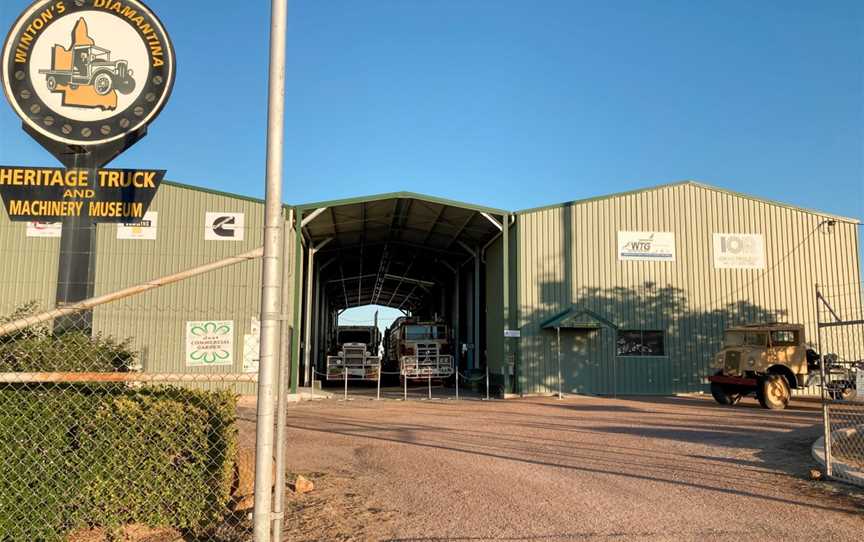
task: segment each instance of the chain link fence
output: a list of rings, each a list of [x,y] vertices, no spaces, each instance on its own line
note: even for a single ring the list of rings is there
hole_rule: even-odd
[[[823,403],[824,429],[823,442],[813,450],[824,462],[827,475],[839,480],[864,486],[864,306],[863,302],[864,282],[817,286],[816,296],[817,306],[818,348],[821,355],[820,373],[823,384]]]
[[[98,225],[94,253],[85,255],[94,278],[88,295],[100,304],[55,303],[59,241],[54,234],[30,237],[36,226],[42,235],[56,226],[0,223],[0,247],[11,265],[0,280],[0,541],[188,540],[229,542],[251,540],[254,478],[255,408],[258,357],[261,268],[255,233],[262,227],[254,212],[246,213],[246,241],[203,247],[203,231],[159,225],[159,242],[146,236],[128,240],[122,226]],[[183,270],[198,269],[163,284],[152,279]],[[189,239],[201,236],[202,243],[192,244]]]

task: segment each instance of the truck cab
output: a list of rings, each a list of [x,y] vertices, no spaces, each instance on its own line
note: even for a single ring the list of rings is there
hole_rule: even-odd
[[[712,365],[714,375],[709,377],[712,395],[717,402],[724,405],[733,405],[746,395],[754,392],[762,407],[770,409],[784,409],[791,398],[791,390],[806,387],[814,353],[806,347],[804,326],[799,324],[758,324],[731,327],[724,332],[722,349],[715,355]]]

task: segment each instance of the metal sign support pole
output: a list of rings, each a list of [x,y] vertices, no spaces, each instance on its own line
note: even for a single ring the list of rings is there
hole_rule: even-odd
[[[270,542],[272,534],[272,491],[273,481],[272,470],[275,419],[274,390],[276,362],[280,344],[281,285],[282,240],[284,219],[282,211],[283,156],[284,140],[285,60],[287,14],[287,0],[271,0],[270,51],[265,206],[264,251],[262,266],[261,326],[256,431],[256,465],[254,494],[255,504],[253,516],[255,542]]]
[[[344,390],[344,400],[347,401],[348,397],[348,370],[347,365],[345,365],[343,370]]]
[[[407,401],[407,377],[403,375],[403,401]]]
[[[430,401],[432,397],[431,386],[431,373],[432,372],[428,373],[428,398]]]

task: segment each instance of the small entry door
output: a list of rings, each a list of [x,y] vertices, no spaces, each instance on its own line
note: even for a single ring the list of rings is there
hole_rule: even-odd
[[[561,364],[564,393],[586,393],[604,395],[611,395],[615,393],[614,386],[615,377],[614,356],[614,342],[611,329],[602,328],[590,330],[576,329],[561,330]]]

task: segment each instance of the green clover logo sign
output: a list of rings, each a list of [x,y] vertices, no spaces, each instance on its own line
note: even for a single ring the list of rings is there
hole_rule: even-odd
[[[187,322],[186,345],[186,366],[202,366],[233,365],[233,344],[234,334],[233,321],[199,321],[197,322]]]

